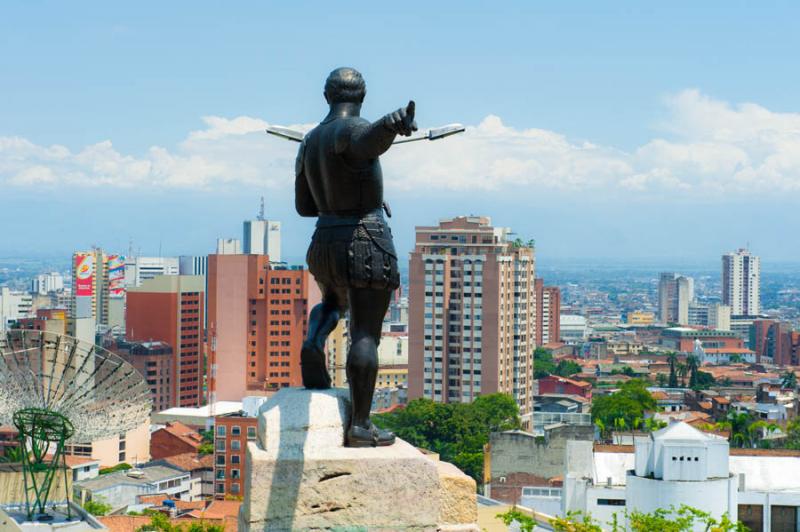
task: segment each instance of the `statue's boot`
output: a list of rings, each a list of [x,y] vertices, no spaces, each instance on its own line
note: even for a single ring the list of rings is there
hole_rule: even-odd
[[[369,424],[371,425],[369,429],[358,426],[352,426],[347,430],[345,445],[347,447],[369,447],[388,446],[394,444],[396,438],[393,432],[377,428],[374,424]]]
[[[303,384],[306,389],[329,389],[331,386],[331,379],[327,370],[324,352],[312,342],[304,341],[301,353],[301,371]]]

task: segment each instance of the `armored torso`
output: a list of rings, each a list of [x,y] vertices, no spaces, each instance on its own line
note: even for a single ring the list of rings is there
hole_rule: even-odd
[[[312,195],[320,214],[328,214],[349,216],[362,214],[381,208],[383,200],[383,188],[381,167],[378,159],[354,160],[347,156],[347,143],[359,129],[369,127],[371,123],[360,117],[328,118],[306,135],[298,155],[298,172],[304,172]]]

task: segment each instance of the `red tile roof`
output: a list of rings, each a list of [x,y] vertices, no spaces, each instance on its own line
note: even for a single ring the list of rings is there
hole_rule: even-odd
[[[190,472],[199,469],[213,469],[214,463],[213,454],[200,455],[192,452],[189,452],[163,458],[163,460],[179,468]]]
[[[171,434],[185,442],[197,448],[202,442],[202,436],[195,430],[180,422],[177,421],[168,423],[164,428],[158,430],[163,430]]]

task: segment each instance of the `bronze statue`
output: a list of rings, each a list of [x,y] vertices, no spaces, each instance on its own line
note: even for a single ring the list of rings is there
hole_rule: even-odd
[[[303,138],[297,158],[295,190],[296,208],[300,216],[319,217],[307,256],[309,269],[316,279],[322,292],[322,302],[312,309],[307,338],[303,345],[301,356],[303,385],[311,389],[327,389],[331,384],[323,352],[326,339],[346,310],[350,311],[350,344],[346,365],[352,410],[350,423],[345,436],[345,445],[352,447],[381,446],[394,444],[394,433],[376,428],[369,417],[378,368],[377,348],[380,341],[382,324],[392,293],[400,284],[397,257],[390,229],[383,215],[392,216],[383,199],[383,185],[379,156],[389,149],[397,135],[409,136],[416,130],[414,102],[372,123],[360,117],[361,106],[367,91],[361,73],[352,68],[339,68],[330,73],[325,85],[324,95],[331,109],[323,121]]]

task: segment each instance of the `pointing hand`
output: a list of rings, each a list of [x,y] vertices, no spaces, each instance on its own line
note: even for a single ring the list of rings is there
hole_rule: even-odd
[[[415,103],[412,99],[405,108],[401,108],[394,112],[387,115],[384,120],[384,126],[398,134],[404,136],[409,136],[418,129],[414,119],[415,115]]]

